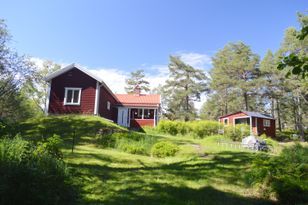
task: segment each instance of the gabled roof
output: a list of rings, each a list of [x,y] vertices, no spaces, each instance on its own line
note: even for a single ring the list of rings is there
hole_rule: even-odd
[[[241,111],[244,113],[249,116],[254,117],[262,118],[269,119],[275,119],[269,115],[256,112],[245,111]]]
[[[125,106],[132,106],[132,107],[136,106],[136,107],[140,106],[151,107],[155,107],[159,106],[161,102],[160,95],[154,94],[115,94],[120,104],[120,105]]]
[[[260,113],[259,112],[243,111],[239,111],[234,113],[229,114],[219,117],[220,118],[224,118],[235,114],[242,113],[243,113],[248,116],[253,117],[268,119],[275,119],[269,115]]]
[[[103,82],[103,80],[86,69],[83,68],[79,66],[74,63],[72,64],[71,64],[59,70],[55,71],[55,72],[48,75],[44,78],[45,81],[49,81],[54,78],[61,75],[74,68],[76,68],[81,71],[83,72],[97,81],[101,83]]]
[[[115,99],[116,100],[118,100],[114,94],[101,78],[95,75],[88,70],[74,63],[72,64],[71,64],[46,76],[44,79],[45,81],[49,81],[56,77],[61,75],[69,71],[70,70],[75,68],[86,74],[103,85],[107,90]]]

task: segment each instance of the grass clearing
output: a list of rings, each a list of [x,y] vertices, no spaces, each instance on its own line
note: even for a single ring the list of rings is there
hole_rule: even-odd
[[[64,149],[65,160],[70,166],[74,168],[76,182],[82,187],[83,204],[184,204],[272,204],[272,201],[265,200],[256,198],[255,190],[245,185],[244,174],[255,154],[249,151],[223,150],[216,146],[216,141],[210,138],[204,140],[178,136],[174,137],[167,135],[160,135],[161,140],[168,140],[180,146],[180,152],[174,157],[169,157],[160,159],[149,156],[138,155],[126,153],[115,149],[103,149],[98,147],[94,144],[84,144],[78,145],[73,153],[68,149]],[[194,145],[202,143],[203,150],[207,153],[205,157],[200,157]]]
[[[97,144],[95,137],[98,130],[102,128],[116,129],[121,132],[127,132],[127,130],[100,118],[87,116],[83,117],[79,116],[53,116],[50,123],[46,118],[22,124],[24,133],[41,135],[43,131],[36,127],[41,123],[49,129],[54,128],[56,132],[62,133],[66,140],[62,150],[64,154],[64,160],[71,168],[73,175],[74,183],[81,187],[82,204],[88,205],[101,204],[109,205],[122,204],[178,204],[182,205],[217,204],[272,204],[276,202],[258,198],[257,191],[246,183],[245,175],[257,153],[246,149],[239,149],[220,146],[218,141],[231,142],[228,138],[221,136],[211,136],[200,139],[188,136],[161,134],[152,129],[145,129],[146,133],[141,135],[154,137],[158,141],[169,141],[179,146],[179,150],[174,157],[158,158],[149,155],[131,154],[115,148],[103,148]],[[70,146],[71,128],[75,126],[79,126],[75,132],[80,136],[72,153]]]

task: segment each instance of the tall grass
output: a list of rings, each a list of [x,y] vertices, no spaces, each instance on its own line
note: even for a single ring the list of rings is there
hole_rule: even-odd
[[[97,135],[96,139],[99,145],[100,145],[104,147],[109,147],[124,151],[133,154],[135,154],[150,155],[151,149],[153,145],[157,141],[157,137],[147,135],[135,132],[127,132],[125,133],[115,133],[108,135]]]
[[[72,183],[71,177],[67,167],[62,160],[55,157],[48,151],[38,151],[39,146],[35,146],[35,145],[18,137],[11,139],[0,139],[0,204],[30,204],[76,204],[77,198],[77,193],[75,187]]]

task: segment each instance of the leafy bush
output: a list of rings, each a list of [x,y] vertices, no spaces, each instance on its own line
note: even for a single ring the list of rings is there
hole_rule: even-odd
[[[157,128],[160,132],[169,134],[173,135],[177,135],[179,132],[177,125],[177,121],[163,120],[161,120],[158,125]]]
[[[250,129],[249,125],[243,124],[239,124],[234,126],[233,125],[225,126],[224,129],[224,135],[228,137],[234,141],[240,141],[242,138],[250,135]]]
[[[179,151],[179,147],[171,142],[162,141],[153,145],[151,152],[153,156],[158,157],[164,157],[173,156]]]
[[[114,136],[111,134],[101,135],[103,134],[97,134],[96,137],[96,142],[101,146],[105,148],[108,147],[114,147],[115,145],[116,140]]]
[[[0,204],[71,204],[75,204],[78,197],[75,186],[73,185],[70,174],[66,166],[62,160],[56,158],[47,151],[45,152],[38,152],[39,146],[37,147],[30,143],[18,137],[11,139],[4,139],[0,140]],[[40,153],[39,155],[34,153]]]
[[[213,135],[218,133],[219,127],[220,127],[220,123],[219,122],[211,121],[192,121],[194,122],[189,122],[188,125],[190,126],[190,130],[193,134],[195,136],[200,138],[204,138],[204,137]]]
[[[212,135],[217,133],[220,125],[220,123],[215,121],[189,121],[191,122],[175,121],[163,120],[161,121],[160,121],[157,128],[160,132],[165,133],[167,133],[173,135],[181,134],[182,135],[191,134],[197,137],[203,138],[203,137]]]
[[[264,197],[268,197],[274,194],[281,203],[285,204],[289,204],[308,203],[308,179],[307,175],[308,171],[308,148],[303,147],[299,143],[289,148],[285,148],[281,153],[280,156],[272,157],[268,155],[260,155],[254,160],[250,171],[247,176],[248,182],[260,188],[260,192]]]
[[[37,145],[36,150],[34,150],[34,155],[35,153],[38,157],[39,156],[45,153],[49,154],[58,159],[62,159],[63,157],[62,153],[60,149],[60,147],[63,141],[60,137],[59,135],[54,134],[53,136],[48,138],[44,141],[42,142],[38,142]]]
[[[110,135],[97,135],[96,139],[99,144],[103,147],[109,147],[114,148],[133,154],[142,154],[146,155],[151,153],[150,152],[152,145],[156,142],[156,138],[148,135],[142,134],[135,132],[128,132],[124,133],[114,133]]]

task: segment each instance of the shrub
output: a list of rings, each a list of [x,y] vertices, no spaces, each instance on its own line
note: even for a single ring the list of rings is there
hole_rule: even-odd
[[[162,141],[153,145],[151,152],[153,156],[158,157],[164,157],[173,156],[179,151],[179,147],[171,142]]]
[[[220,124],[219,122],[211,121],[192,121],[188,122],[180,121],[176,121],[162,120],[158,125],[157,130],[163,133],[167,133],[173,135],[181,134],[182,135],[186,135],[190,133],[195,136],[198,137],[202,138],[206,136],[211,136],[209,135],[217,134]]]
[[[244,124],[240,124],[233,126],[234,125],[225,126],[224,129],[224,135],[225,135],[234,141],[240,141],[242,138],[250,135],[250,127],[248,125]]]
[[[115,141],[116,143],[115,137],[111,134],[107,134],[105,135],[101,134],[97,134],[95,140],[96,138],[96,142],[101,146],[105,148],[108,147],[114,147],[115,145]]]
[[[42,142],[38,142],[35,151],[34,149],[34,154],[36,154],[38,156],[43,155],[41,154],[47,153],[58,159],[62,159],[63,157],[61,150],[60,152],[60,147],[63,141],[60,137],[59,135],[54,134],[53,136],[48,138]]]
[[[308,161],[308,148],[303,147],[299,143],[289,148],[284,148],[280,155],[281,156],[271,157],[268,155],[260,155],[253,161],[251,169],[247,176],[249,183],[256,186],[260,188],[261,186],[260,192],[264,197],[268,197],[272,194],[275,194],[277,198],[281,203],[285,204],[289,204],[308,203],[308,177],[307,179],[308,167],[307,165]]]
[[[165,120],[161,120],[159,123],[157,128],[160,132],[169,134],[173,135],[177,135],[179,132],[178,133],[177,122],[175,121]]]
[[[78,196],[75,187],[72,182],[71,176],[66,166],[62,160],[56,158],[48,152],[43,152],[39,155],[34,152],[38,149],[35,145],[24,140],[18,137],[11,139],[1,139],[0,141],[0,204],[57,204],[76,204]]]
[[[145,154],[143,155],[149,154],[152,146],[156,141],[155,137],[150,136],[136,132],[128,132],[124,133],[115,133],[108,135],[97,135],[96,139],[99,144],[103,147],[109,147],[114,148],[133,154]]]
[[[193,134],[195,136],[201,138],[203,138],[207,136],[213,135],[218,133],[218,130],[220,126],[220,124],[219,122],[211,121],[193,121],[187,124],[190,126],[190,130]]]

